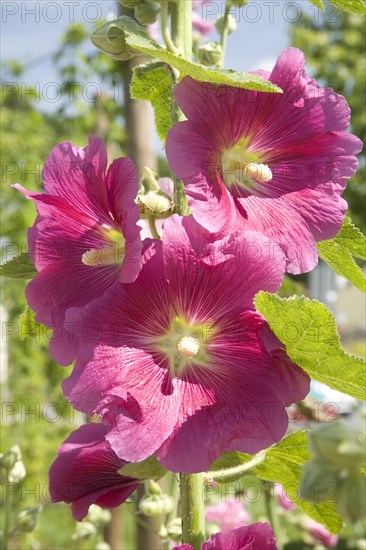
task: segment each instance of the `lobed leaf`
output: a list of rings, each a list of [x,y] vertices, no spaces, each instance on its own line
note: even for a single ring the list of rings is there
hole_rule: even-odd
[[[163,143],[164,143],[169,130],[171,126],[171,108],[172,98],[173,76],[169,66],[162,62],[154,62],[143,65],[139,65],[134,68],[130,88],[131,97],[134,99],[141,99],[150,101],[154,110],[156,130]]]
[[[366,14],[366,6],[363,0],[331,0],[331,3],[335,6],[341,10],[351,13],[362,14]]]
[[[255,300],[256,308],[267,320],[271,329],[286,348],[287,353],[291,360],[302,368],[313,378],[337,390],[361,400],[366,400],[366,374],[365,363],[362,359],[347,353],[341,346],[334,316],[323,303],[303,297],[281,298],[274,294],[259,292]]]
[[[32,279],[37,273],[35,268],[28,253],[22,253],[5,263],[0,266],[0,276],[5,277],[16,279]]]

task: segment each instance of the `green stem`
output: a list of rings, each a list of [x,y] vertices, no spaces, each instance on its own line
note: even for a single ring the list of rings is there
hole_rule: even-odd
[[[180,0],[171,4],[171,19],[172,37],[175,47],[179,49],[184,59],[191,61],[192,57],[192,0]],[[182,215],[188,214],[188,210],[183,183],[173,175],[174,187],[174,192],[175,212]],[[172,123],[176,124],[184,118],[177,104],[173,98],[172,107]]]
[[[181,504],[182,520],[182,535],[183,543],[189,544],[196,550],[200,550],[202,545],[205,540],[204,492],[204,474],[180,474],[180,481]]]
[[[251,469],[260,464],[265,460],[266,455],[264,451],[261,451],[249,461],[241,465],[226,469],[214,471],[209,471],[206,475],[206,479],[221,482],[228,482],[233,481],[239,479],[244,475]]]
[[[7,550],[8,546],[9,536],[10,521],[11,511],[12,496],[10,493],[7,497],[5,501],[4,518],[3,537],[2,539],[1,550]]]
[[[263,482],[262,485],[264,493],[265,498],[265,502],[266,514],[270,524],[275,534],[277,545],[278,550],[283,550],[282,537],[278,516],[274,510],[273,493],[273,484],[267,482]]]
[[[161,238],[156,228],[155,222],[155,218],[153,216],[149,216],[151,217],[148,217],[149,228],[153,237],[154,238],[160,240]]]
[[[177,55],[179,55],[180,52],[178,48],[176,48],[170,36],[168,26],[168,2],[162,2],[161,7],[161,28],[162,34],[167,50]]]
[[[222,49],[222,53],[221,60],[219,65],[221,68],[224,64],[225,54],[227,42],[228,32],[228,22],[231,6],[231,2],[227,0],[225,8],[225,10],[223,18],[223,30],[221,34],[221,38],[220,43]]]

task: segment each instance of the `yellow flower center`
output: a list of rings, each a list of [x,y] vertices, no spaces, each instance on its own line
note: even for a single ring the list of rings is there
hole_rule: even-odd
[[[82,254],[81,260],[84,265],[91,266],[111,265],[116,264],[121,264],[125,253],[125,246],[124,248],[125,241],[122,233],[113,229],[103,229],[103,235],[108,238],[109,242],[106,246],[99,248],[93,248],[88,250]]]
[[[175,375],[179,375],[188,367],[193,365],[208,366],[209,362],[209,357],[207,349],[207,345],[209,338],[214,334],[209,324],[195,324],[191,323],[182,317],[178,316],[172,320],[171,325],[167,332],[159,338],[158,342],[155,342],[157,349],[167,357],[171,373]]]
[[[259,184],[267,183],[272,180],[272,172],[270,168],[267,164],[261,162],[261,155],[249,150],[245,140],[240,140],[237,144],[223,153],[221,159],[221,165],[223,180],[227,186],[238,185],[246,188],[250,190],[255,190]]]

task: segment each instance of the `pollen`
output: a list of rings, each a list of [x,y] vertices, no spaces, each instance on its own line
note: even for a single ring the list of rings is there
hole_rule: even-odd
[[[114,246],[110,246],[87,250],[82,256],[82,262],[84,265],[91,266],[109,265],[119,263],[123,257],[124,253],[124,248],[120,246]]]
[[[200,344],[198,339],[190,336],[184,336],[178,343],[177,347],[180,355],[186,359],[190,359],[194,357],[198,354],[200,348]]]
[[[272,174],[271,170],[267,164],[247,163],[249,164],[243,164],[241,167],[245,176],[256,181],[260,183],[266,183],[272,180]]]

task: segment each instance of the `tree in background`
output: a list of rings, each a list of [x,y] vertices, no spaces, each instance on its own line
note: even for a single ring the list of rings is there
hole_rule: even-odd
[[[366,135],[365,125],[366,117],[365,105],[366,101],[366,83],[364,75],[366,70],[364,20],[355,14],[351,14],[332,8],[331,12],[326,11],[317,21],[315,15],[311,17],[303,14],[297,23],[290,28],[291,43],[303,51],[314,76],[318,81],[330,86],[345,97],[352,111],[351,126],[351,131],[365,141]],[[360,168],[348,183],[344,196],[349,205],[350,215],[356,225],[365,231],[366,225],[364,214],[365,199],[364,195],[366,172],[366,161],[364,151],[360,158]]]

